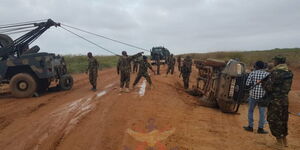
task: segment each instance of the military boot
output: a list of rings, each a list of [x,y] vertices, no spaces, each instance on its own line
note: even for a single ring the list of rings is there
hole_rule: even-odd
[[[93,86],[92,89],[92,91],[96,91],[97,90],[96,86]]]
[[[284,145],[283,138],[276,138],[276,143],[272,146],[275,150],[276,149],[282,150],[284,147]]]
[[[285,136],[283,139],[283,143],[285,147],[289,147],[288,146],[287,138]]]

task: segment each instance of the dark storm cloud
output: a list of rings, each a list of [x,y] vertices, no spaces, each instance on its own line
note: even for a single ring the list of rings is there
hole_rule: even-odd
[[[134,44],[149,49],[153,46],[162,45],[169,48],[175,53],[202,52],[228,50],[242,50],[267,49],[285,47],[299,47],[300,43],[300,1],[296,0],[202,0],[164,0],[75,0],[50,0],[46,1],[38,0],[2,0],[0,7],[1,19],[1,24],[46,18],[51,18],[57,21],[75,26],[120,40]],[[43,51],[60,53],[65,54],[84,54],[89,51],[99,54],[109,54],[100,49],[79,39],[59,28],[57,29],[52,29],[43,35],[35,44],[39,44]],[[131,53],[139,52],[138,50],[114,43],[88,35],[82,34],[101,45],[118,53],[122,50],[127,50]]]

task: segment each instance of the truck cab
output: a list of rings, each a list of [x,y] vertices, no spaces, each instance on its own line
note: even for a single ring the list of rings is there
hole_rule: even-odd
[[[170,51],[166,48],[160,46],[158,47],[153,47],[150,52],[151,52],[151,64],[153,65],[157,63],[158,60],[160,63],[161,64],[165,64],[167,60],[170,55]]]

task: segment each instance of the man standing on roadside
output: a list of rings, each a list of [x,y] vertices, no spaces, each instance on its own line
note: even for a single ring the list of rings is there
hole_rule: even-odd
[[[265,96],[266,92],[263,88],[260,82],[260,81],[265,78],[270,74],[264,70],[265,65],[264,62],[260,61],[257,61],[254,66],[254,68],[255,70],[250,73],[248,77],[246,82],[246,86],[250,86],[251,87],[248,100],[249,107],[248,110],[248,126],[244,126],[243,128],[247,131],[253,132],[253,121],[254,123],[253,114],[254,110],[257,104],[258,106],[259,112],[259,123],[257,133],[262,134],[267,134],[268,132],[264,130],[265,119],[265,115],[266,107],[262,107],[258,105],[258,99],[259,100],[263,98]]]
[[[172,53],[168,59],[168,62],[167,63],[168,67],[166,75],[168,75],[170,72],[173,76],[174,70],[174,68],[176,60],[173,56],[173,55]]]
[[[98,71],[99,64],[98,62],[93,56],[91,52],[90,52],[87,54],[88,58],[88,68],[86,72],[87,74],[88,72],[90,84],[92,85],[92,89],[90,90],[96,91],[97,87],[97,83]]]
[[[125,92],[129,92],[130,75],[131,69],[131,62],[135,59],[136,59],[141,56],[142,56],[143,52],[137,54],[132,56],[128,56],[126,51],[123,51],[122,53],[122,57],[121,55],[117,64],[117,70],[118,76],[120,73],[120,92],[122,92],[124,87],[126,88],[125,91]]]
[[[179,71],[180,71],[181,65],[181,56],[178,56],[177,60],[178,70]]]
[[[157,73],[155,74],[160,75],[160,66],[161,64],[160,59],[160,55],[158,54],[154,54],[155,65],[157,66]]]
[[[270,103],[268,107],[267,118],[272,135],[275,136],[277,141],[275,145],[276,148],[280,148],[287,147],[288,145],[286,136],[288,135],[288,122],[289,114],[288,109],[289,105],[288,98],[288,94],[291,89],[292,82],[293,78],[293,73],[289,70],[287,65],[286,62],[286,58],[282,56],[275,56],[273,59],[274,67],[269,77],[265,83],[263,83],[266,90],[271,97],[270,99],[271,99]]]
[[[139,60],[137,59],[136,58],[133,62],[133,68],[132,72],[134,73],[138,71]]]
[[[182,75],[184,85],[184,89],[188,89],[189,87],[189,81],[190,75],[192,71],[192,60],[190,56],[186,56],[184,60],[183,59],[183,64],[181,68],[181,72],[179,77],[181,77]]]

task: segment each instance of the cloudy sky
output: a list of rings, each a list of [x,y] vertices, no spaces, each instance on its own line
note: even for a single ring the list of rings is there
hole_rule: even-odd
[[[230,51],[233,50],[254,50],[292,47],[300,47],[300,0],[1,0],[0,11],[1,20],[0,24],[14,23],[19,22],[51,18],[56,21],[83,29],[115,39],[133,44],[146,49],[161,45],[166,47],[176,54],[195,52]],[[34,43],[40,46],[42,51],[64,54],[86,54],[89,50],[99,55],[108,55],[110,54],[67,32],[61,28],[52,28]],[[132,48],[76,31],[76,32],[100,45],[117,53],[126,50],[131,54],[141,51],[140,50]],[[18,35],[13,36],[15,39]]]

